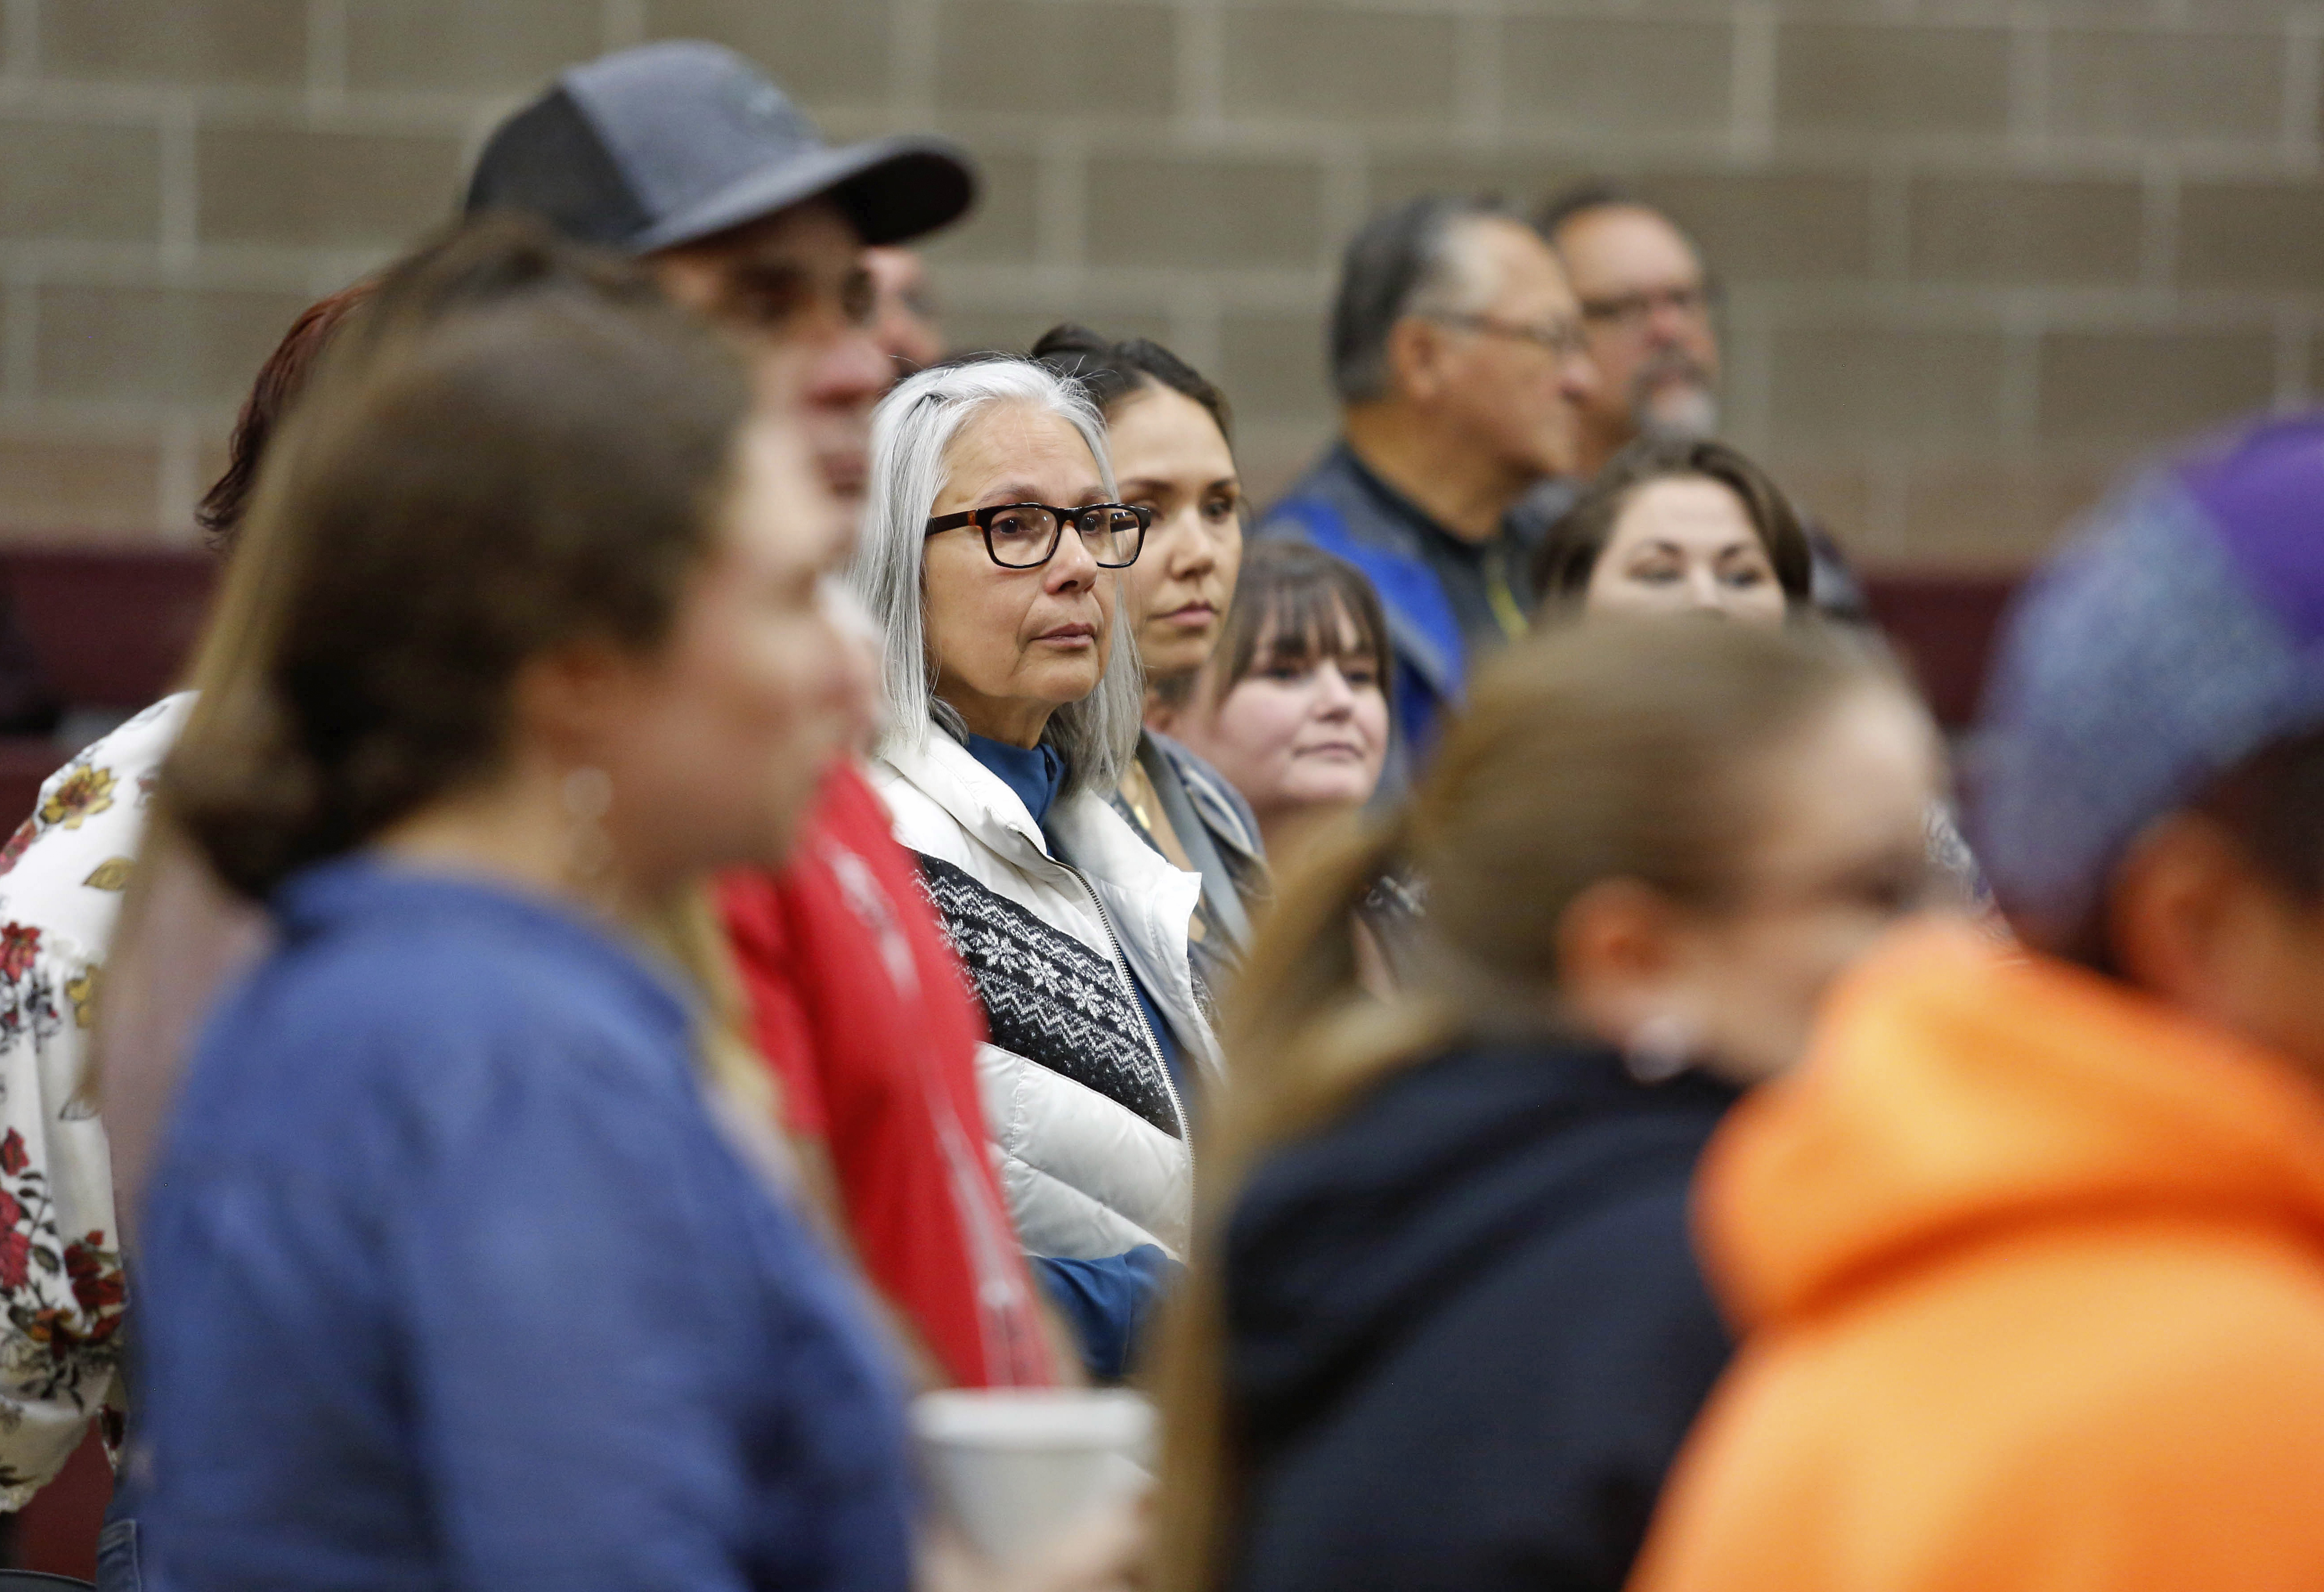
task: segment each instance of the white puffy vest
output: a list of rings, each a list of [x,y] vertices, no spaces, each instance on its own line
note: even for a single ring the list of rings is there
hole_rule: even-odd
[[[1084,791],[1061,800],[1048,822],[1072,867],[1055,856],[1019,797],[957,741],[932,728],[918,745],[891,744],[872,762],[872,776],[894,816],[896,839],[919,855],[949,934],[974,977],[995,1039],[979,1051],[980,1082],[1004,1191],[1029,1254],[1100,1259],[1149,1242],[1183,1259],[1191,1217],[1192,1164],[1186,1109],[1151,1047],[1123,960],[1163,1013],[1189,1071],[1216,1074],[1219,1051],[1195,997],[1186,937],[1200,890],[1200,876],[1176,869],[1141,841],[1099,795]]]

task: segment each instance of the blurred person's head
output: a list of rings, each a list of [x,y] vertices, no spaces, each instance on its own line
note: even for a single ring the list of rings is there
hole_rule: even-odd
[[[1081,327],[1063,323],[1040,337],[1032,354],[1081,382],[1106,419],[1112,467],[1122,501],[1149,510],[1152,518],[1139,560],[1123,575],[1123,602],[1150,693],[1163,704],[1181,701],[1216,645],[1235,593],[1243,552],[1241,486],[1231,446],[1231,413],[1222,391],[1168,350],[1143,337],[1112,343]]]
[[[632,269],[511,222],[471,227],[385,274],[360,318],[337,341],[263,464],[243,553],[197,670],[204,695],[163,778],[167,813],[230,888],[255,898],[302,865],[381,842],[447,807],[502,805],[537,832],[594,837],[604,855],[572,858],[572,888],[622,911],[663,900],[701,870],[727,861],[775,860],[846,724],[848,690],[818,586],[848,550],[846,515],[817,479],[794,426],[761,405],[729,350]]]
[[[862,258],[872,290],[872,332],[874,342],[890,361],[892,380],[899,380],[938,362],[945,354],[936,300],[924,259],[915,251],[893,245],[865,249]]]
[[[1618,454],[1547,534],[1533,566],[1538,594],[1546,611],[1566,614],[1724,617],[1775,625],[1809,603],[1813,581],[1813,554],[1800,520],[1774,480],[1741,453],[1717,441],[1646,437]]]
[[[2142,480],[2105,509],[2031,584],[2006,623],[1974,746],[1971,832],[2000,906],[2024,943],[2115,976],[2324,1074],[2324,421],[2313,416],[2254,425]]]
[[[251,505],[269,448],[297,400],[304,393],[326,350],[343,340],[364,341],[375,320],[406,331],[457,311],[503,301],[552,286],[590,285],[596,291],[643,300],[650,285],[613,258],[564,246],[536,221],[493,216],[446,230],[387,269],[319,299],[299,316],[256,374],[230,437],[227,465],[197,506],[196,520],[216,550],[230,553]],[[387,310],[375,315],[372,304],[384,283],[389,284]]]
[[[1330,327],[1331,369],[1351,438],[1360,450],[1394,450],[1448,484],[1462,483],[1497,515],[1542,477],[1572,472],[1576,460],[1576,406],[1596,382],[1584,350],[1575,300],[1555,256],[1533,230],[1492,203],[1426,195],[1373,216],[1347,246]]]
[[[1210,762],[1250,803],[1272,859],[1280,867],[1315,820],[1345,815],[1369,802],[1379,782],[1388,746],[1391,654],[1383,612],[1370,584],[1354,566],[1306,544],[1269,540],[1252,547],[1219,644],[1180,701],[1156,713],[1155,723]]]
[[[1226,1427],[1215,1256],[1242,1179],[1266,1154],[1323,1127],[1395,1072],[1465,1041],[1563,1034],[1628,1052],[1643,1078],[1690,1062],[1740,1084],[1762,1080],[1798,1057],[1821,996],[1840,973],[1921,898],[1926,868],[1922,826],[1939,767],[1936,734],[1916,701],[1877,656],[1818,630],[1611,621],[1536,633],[1488,663],[1403,815],[1351,833],[1291,879],[1260,934],[1227,1023],[1232,1081],[1210,1151],[1192,1303],[1171,1325],[1164,1385],[1167,1420],[1158,1539],[1170,1592],[1215,1586],[1235,1535],[1236,1435]],[[1408,872],[1425,890],[1426,912],[1402,989],[1386,1004],[1362,993],[1348,916],[1389,871]]]
[[[1079,385],[1030,359],[990,357],[936,366],[906,379],[881,405],[873,419],[872,483],[862,542],[849,577],[884,636],[883,687],[894,718],[889,735],[916,745],[941,714],[948,729],[1024,748],[1047,744],[1065,762],[1067,791],[1111,788],[1136,747],[1143,694],[1134,637],[1118,621],[1121,573],[1139,558],[1147,511],[1116,502],[1103,421]]]
[[[230,439],[227,465],[197,506],[194,519],[214,551],[230,553],[256,487],[260,467],[269,444],[294,400],[303,392],[319,356],[347,316],[368,299],[374,284],[365,280],[322,299],[301,313],[262,367],[242,407]]]
[[[797,403],[818,467],[833,489],[852,501],[863,491],[870,409],[894,381],[895,366],[879,334],[877,289],[863,249],[900,243],[950,223],[972,203],[974,183],[964,154],[942,140],[899,136],[833,149],[779,89],[742,57],[714,44],[678,40],[622,51],[565,72],[546,93],[503,122],[486,143],[466,196],[470,212],[508,207],[541,215],[568,237],[646,259],[668,292],[728,331],[748,353],[762,392],[778,402]]]
[[[1713,288],[1696,246],[1664,213],[1613,187],[1595,183],[1554,198],[1539,214],[1536,225],[1557,253],[1575,296],[1599,382],[1580,399],[1580,474],[1592,476],[1619,450],[1642,435],[1689,439],[1710,436],[1718,429],[1720,355],[1713,319]]]

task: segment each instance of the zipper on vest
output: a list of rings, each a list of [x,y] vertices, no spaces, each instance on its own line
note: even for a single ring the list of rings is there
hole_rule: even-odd
[[[1118,937],[1102,899],[1089,879],[1075,865],[1051,857],[1081,883],[1097,914],[1109,943],[1112,963],[1151,1056],[1157,1068],[1179,1127],[1181,1139],[1186,1149],[1190,1182],[1194,1167],[1194,1149],[1190,1120],[1157,1039],[1148,1022]]]

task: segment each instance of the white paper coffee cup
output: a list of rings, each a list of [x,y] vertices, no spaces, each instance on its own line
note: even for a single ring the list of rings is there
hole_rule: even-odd
[[[981,1552],[998,1564],[1021,1559],[1056,1541],[1102,1505],[1137,1491],[1146,1482],[1155,1418],[1151,1404],[1139,1394],[1122,1390],[946,1390],[917,1398],[911,1413],[924,1472],[937,1511]]]

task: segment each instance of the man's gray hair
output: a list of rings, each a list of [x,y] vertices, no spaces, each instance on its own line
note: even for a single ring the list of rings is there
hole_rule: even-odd
[[[882,679],[890,716],[881,745],[919,746],[937,721],[954,734],[966,733],[957,713],[934,695],[938,667],[925,626],[925,526],[948,480],[947,449],[971,415],[993,404],[1020,404],[1056,414],[1071,424],[1089,446],[1109,497],[1116,492],[1102,419],[1078,386],[1028,359],[993,357],[930,367],[902,381],[879,405],[872,417],[870,481],[861,539],[848,572],[849,583],[881,629]],[[1133,756],[1142,723],[1143,685],[1125,584],[1119,585],[1109,654],[1101,681],[1090,696],[1055,711],[1041,736],[1067,763],[1066,792],[1111,790]]]
[[[1475,220],[1514,217],[1497,200],[1463,196],[1424,195],[1372,216],[1346,246],[1331,326],[1331,365],[1335,390],[1343,403],[1369,402],[1389,395],[1392,380],[1388,345],[1396,324],[1410,315],[1474,310],[1489,286],[1473,281],[1459,236]]]

